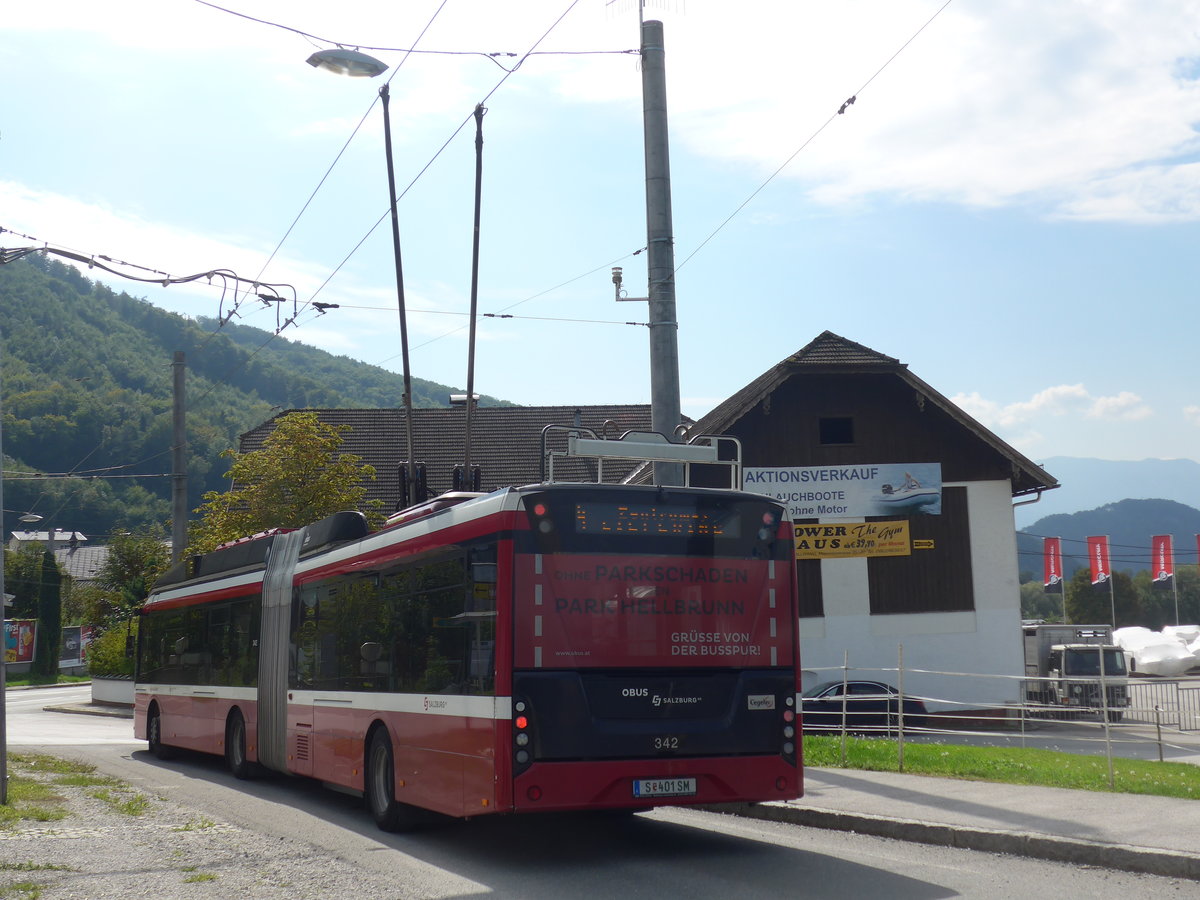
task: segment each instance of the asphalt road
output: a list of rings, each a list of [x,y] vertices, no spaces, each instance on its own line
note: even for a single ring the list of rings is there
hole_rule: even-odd
[[[346,884],[344,896],[362,900],[374,897],[452,898],[482,896],[525,898],[687,898],[886,897],[907,900],[954,897],[1021,898],[1084,896],[1098,900],[1136,896],[1196,896],[1194,883],[833,832],[682,809],[657,811],[632,817],[572,816],[485,817],[472,822],[443,824],[406,836],[377,832],[358,801],[302,780],[274,776],[251,782],[237,782],[217,759],[191,754],[170,763],[155,761],[133,737],[129,720],[44,712],[42,706],[67,700],[66,690],[13,692],[9,697],[8,742],[15,749],[29,747],[84,759],[153,796],[165,796],[196,810],[196,815],[303,847],[310,863],[313,857],[350,864],[363,878]]]

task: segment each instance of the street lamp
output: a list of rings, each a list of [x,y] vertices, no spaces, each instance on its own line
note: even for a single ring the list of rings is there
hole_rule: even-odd
[[[392,149],[389,104],[390,97],[387,82],[378,90],[383,110],[385,147],[399,320],[400,327],[403,385],[403,400],[407,449],[407,484],[415,496],[417,480],[412,418],[413,414],[411,374],[407,333],[406,309]],[[389,67],[381,61],[361,52],[339,48],[312,54],[307,61],[310,65],[353,77],[376,77]]]
[[[44,517],[39,514],[28,512],[18,517],[22,523],[31,524],[36,524],[44,521]],[[47,542],[49,551],[54,554],[54,530],[49,526],[47,527],[51,529],[47,533]]]
[[[311,55],[306,61],[311,65],[338,74],[354,77],[376,77],[389,67],[380,60],[355,50],[350,50],[339,47],[334,49],[320,51]]]

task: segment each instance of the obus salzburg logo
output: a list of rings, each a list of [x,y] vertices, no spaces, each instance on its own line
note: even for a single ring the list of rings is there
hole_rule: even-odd
[[[657,694],[653,696],[652,703],[654,707],[665,706],[674,706],[693,705],[701,702],[701,697],[673,697],[669,696],[665,697]]]
[[[427,696],[424,699],[424,707],[425,711],[429,711],[431,709],[445,709],[447,706],[447,701],[443,699],[432,699]]]
[[[622,696],[631,698],[644,697],[649,697],[649,692],[647,688],[626,688],[622,690]]]

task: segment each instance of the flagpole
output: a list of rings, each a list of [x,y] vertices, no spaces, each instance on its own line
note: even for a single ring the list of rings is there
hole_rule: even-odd
[[[1107,535],[1103,538],[1107,558],[1107,570],[1108,580],[1110,587],[1110,602],[1112,618],[1112,627],[1116,630],[1115,597],[1114,574],[1109,546],[1109,539]]]
[[[1177,578],[1173,573],[1172,578],[1172,583],[1175,611],[1175,625],[1179,627],[1180,621],[1179,617],[1178,594],[1178,587]]]

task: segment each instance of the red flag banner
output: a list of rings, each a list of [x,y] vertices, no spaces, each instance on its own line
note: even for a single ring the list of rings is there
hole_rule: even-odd
[[[1061,594],[1063,590],[1062,578],[1063,574],[1061,544],[1061,537],[1045,537],[1044,542],[1044,593],[1050,593]]]
[[[1166,589],[1172,588],[1174,578],[1173,543],[1172,535],[1154,535],[1152,539],[1152,554],[1151,565],[1152,587]]]
[[[1091,570],[1091,583],[1095,585],[1107,582],[1111,576],[1108,536],[1088,536],[1087,540],[1089,563]]]

